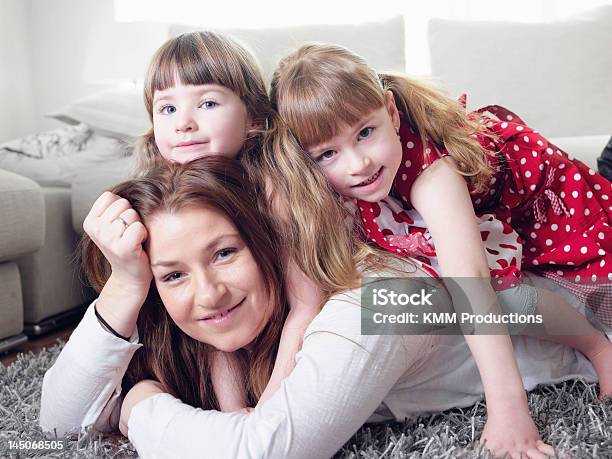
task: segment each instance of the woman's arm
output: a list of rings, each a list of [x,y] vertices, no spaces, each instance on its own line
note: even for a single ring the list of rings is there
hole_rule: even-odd
[[[338,307],[339,314],[329,314],[325,309],[308,330],[302,350],[298,353],[296,367],[273,396],[248,415],[200,410],[187,405],[168,394],[160,394],[135,401],[132,410],[123,410],[128,419],[129,437],[142,457],[195,457],[205,452],[212,457],[297,458],[329,457],[342,446],[375,410],[399,378],[423,351],[421,344],[428,338],[418,336],[407,338],[413,341],[410,350],[405,349],[403,336],[362,336],[360,332],[361,309],[353,303],[346,306],[330,303],[323,309]]]
[[[149,261],[142,244],[146,239],[147,232],[138,215],[126,200],[110,192],[104,192],[95,202],[84,221],[83,228],[111,266],[112,273],[104,285],[99,297],[89,308],[55,363],[46,373],[43,384],[40,422],[43,430],[51,431],[56,428],[58,434],[78,430],[99,420],[112,421],[113,408],[119,401],[121,381],[134,352],[139,348],[136,324],[140,310],[146,298],[152,277]],[[105,322],[120,336],[129,337],[127,341],[105,330],[94,314],[94,307]],[[113,425],[105,426],[109,428],[116,427],[118,419],[114,419]]]
[[[57,433],[58,437],[70,432],[77,432],[83,428],[93,424],[100,431],[117,430],[121,400],[121,381],[133,355],[142,345],[138,343],[138,334],[136,329],[130,338],[129,342],[117,337],[105,330],[94,315],[94,302],[88,309],[54,364],[45,374],[42,387],[40,418],[39,422],[44,432]]]
[[[445,157],[433,163],[416,180],[411,190],[410,199],[427,224],[433,239],[442,275],[446,277],[453,277],[460,289],[450,292],[456,305],[460,308],[459,292],[467,298],[469,307],[476,313],[499,312],[499,304],[490,283],[490,274],[475,214],[465,179],[455,171],[453,158]],[[536,427],[529,415],[525,392],[509,335],[502,330],[495,330],[498,334],[483,334],[487,331],[476,329],[476,335],[464,336],[474,357],[482,379],[488,411],[488,420],[482,438],[488,440],[487,447],[493,450],[513,450],[515,442],[535,445],[539,437]],[[514,436],[506,434],[511,431]]]

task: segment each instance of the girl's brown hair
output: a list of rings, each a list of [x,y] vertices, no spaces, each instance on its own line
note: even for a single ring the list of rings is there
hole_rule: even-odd
[[[270,97],[272,105],[304,149],[327,141],[344,125],[352,126],[372,111],[384,106],[385,91],[391,90],[400,113],[420,135],[424,143],[428,139],[440,147],[445,147],[457,163],[459,173],[470,178],[475,190],[480,191],[485,187],[492,174],[483,150],[475,138],[475,134],[483,131],[479,117],[466,114],[462,106],[431,85],[404,75],[378,74],[359,56],[340,46],[312,44],[303,46],[293,53],[282,59],[272,77]]]
[[[144,86],[144,101],[151,123],[153,119],[153,100],[155,91],[164,90],[175,85],[177,77],[184,85],[216,84],[230,89],[244,102],[250,119],[257,128],[248,133],[246,145],[242,152],[247,152],[259,143],[259,137],[265,128],[270,109],[270,104],[261,72],[253,56],[242,46],[228,37],[209,31],[200,31],[183,34],[169,40],[160,47],[154,55],[147,70]],[[139,138],[136,145],[137,161],[137,171],[144,172],[160,154],[155,142],[153,126],[148,132]]]
[[[244,169],[238,161],[222,157],[206,157],[184,164],[159,162],[142,177],[130,180],[113,187],[111,191],[128,200],[146,225],[151,216],[160,212],[175,213],[188,206],[204,206],[219,209],[234,225],[259,266],[272,307],[272,314],[268,323],[253,343],[250,351],[240,350],[235,352],[239,358],[250,405],[256,403],[268,382],[276,356],[282,327],[288,311],[283,288],[283,271],[278,255],[279,240],[273,225],[261,206],[263,199],[261,187],[247,177]],[[161,302],[153,282],[148,295],[139,315],[137,325],[143,348],[134,355],[123,381],[123,388],[125,392],[142,379],[157,379],[168,391],[188,404],[205,409],[219,409],[218,402],[212,389],[211,376],[212,346],[198,341],[183,333],[174,323]],[[96,245],[85,235],[82,241],[82,253],[84,270],[92,286],[100,292],[110,274],[110,266]]]

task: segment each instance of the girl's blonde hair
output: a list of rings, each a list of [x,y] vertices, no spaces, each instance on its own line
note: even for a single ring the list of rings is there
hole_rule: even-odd
[[[326,297],[346,290],[360,287],[363,272],[393,269],[391,261],[395,256],[368,245],[360,227],[354,224],[354,216],[337,193],[331,187],[329,182],[316,163],[300,146],[289,129],[277,115],[270,116],[270,127],[264,138],[261,154],[244,156],[242,160],[249,170],[249,175],[258,182],[266,184],[267,202],[273,210],[271,214],[282,240],[283,258],[295,260],[304,273],[322,289]]]
[[[466,114],[464,108],[432,85],[402,75],[378,74],[359,56],[340,46],[315,44],[304,46],[281,60],[272,78],[270,96],[272,105],[296,138],[302,148],[306,149],[331,139],[341,127],[354,125],[372,111],[384,106],[386,90],[392,91],[399,112],[419,134],[423,142],[428,139],[439,147],[444,147],[456,161],[459,173],[470,178],[475,190],[480,191],[485,188],[492,174],[483,150],[474,135],[483,131],[479,116]]]
[[[252,55],[243,47],[228,37],[209,31],[198,31],[180,35],[165,42],[155,53],[150,63],[145,77],[144,90],[144,100],[151,124],[153,120],[153,99],[155,91],[163,90],[176,85],[176,77],[185,85],[218,84],[231,90],[244,102],[249,117],[256,127],[247,136],[247,141],[241,152],[247,152],[259,144],[261,134],[265,128],[270,109],[270,105],[261,71]],[[139,138],[136,145],[137,171],[141,173],[153,165],[160,154],[155,142],[153,127]]]

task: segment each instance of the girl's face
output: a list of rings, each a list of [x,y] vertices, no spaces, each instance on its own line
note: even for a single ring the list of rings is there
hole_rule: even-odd
[[[184,85],[180,83],[172,87],[154,92],[153,107],[153,124],[156,144],[161,154],[165,159],[183,163],[201,157],[211,155],[219,155],[235,158],[245,142],[248,130],[252,127],[247,112],[246,106],[234,92],[226,87],[214,84],[194,85]]]
[[[161,212],[147,220],[148,238],[148,252],[156,286],[162,301],[171,318],[182,331],[198,341],[207,343],[222,351],[231,352],[248,345],[258,336],[270,319],[273,306],[270,298],[266,291],[263,277],[255,260],[233,224],[221,211],[207,207],[191,206],[174,213]]]
[[[334,188],[341,195],[348,198],[355,198],[370,202],[376,202],[387,197],[390,191],[402,158],[402,147],[396,132],[400,122],[399,115],[391,92],[387,91],[384,106],[371,112],[356,125],[342,127],[334,137],[328,141],[308,148],[309,153],[318,163]]]

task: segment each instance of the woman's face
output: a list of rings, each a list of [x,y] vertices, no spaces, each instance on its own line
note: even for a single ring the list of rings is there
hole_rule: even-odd
[[[234,225],[221,211],[209,207],[189,206],[174,213],[160,212],[147,219],[148,239],[148,252],[156,286],[164,306],[175,323],[186,334],[199,341],[207,343],[222,351],[231,352],[246,346],[254,340],[269,321],[273,307],[270,297],[266,292],[263,276],[251,253]]]

